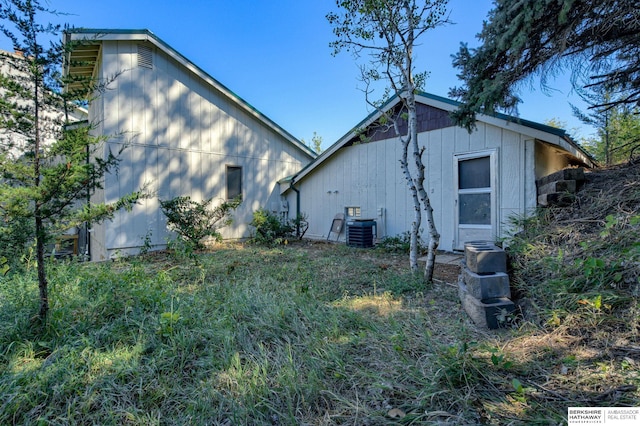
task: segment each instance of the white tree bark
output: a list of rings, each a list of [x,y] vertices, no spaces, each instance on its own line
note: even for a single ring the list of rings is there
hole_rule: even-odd
[[[365,92],[368,102],[386,119],[386,123],[391,122],[402,146],[402,152],[400,160],[401,169],[406,180],[414,208],[414,216],[410,230],[410,251],[409,258],[411,270],[415,273],[419,273],[418,253],[422,221],[424,212],[427,222],[429,234],[428,253],[424,276],[426,281],[432,280],[435,263],[435,256],[439,241],[439,235],[435,226],[433,211],[425,185],[425,168],[422,157],[425,148],[420,148],[418,141],[418,127],[416,97],[417,85],[413,71],[413,49],[417,38],[428,30],[449,22],[446,16],[446,0],[345,0],[338,3],[343,12],[341,16],[331,12],[327,17],[334,26],[334,32],[339,39],[331,44],[337,52],[343,49],[352,50],[357,57],[362,50],[370,52],[372,69],[363,68],[362,77],[367,86]],[[403,108],[383,112],[379,102],[369,102],[369,83],[385,78],[389,82],[391,91],[400,98]],[[406,117],[408,127],[406,134],[402,133],[398,122]],[[425,76],[420,74],[417,81],[422,82]],[[409,162],[409,152],[414,160]]]

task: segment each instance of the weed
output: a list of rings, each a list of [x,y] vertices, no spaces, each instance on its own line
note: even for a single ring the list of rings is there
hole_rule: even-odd
[[[513,362],[509,360],[505,354],[497,348],[490,348],[491,358],[491,362],[493,366],[501,369],[507,370],[513,367]]]
[[[149,229],[142,238],[142,245],[140,249],[139,254],[144,255],[148,254],[151,251],[152,247],[152,231],[153,230]]]
[[[176,324],[183,318],[180,315],[179,311],[174,309],[174,302],[179,302],[179,298],[175,298],[172,295],[170,305],[170,310],[160,314],[159,323],[159,334],[163,337],[168,337],[174,334]]]
[[[477,344],[477,342],[470,342],[466,340],[456,344],[441,347],[437,352],[438,356],[436,362],[439,367],[439,377],[441,381],[446,387],[454,389],[457,388],[469,388],[477,382],[478,378],[478,366],[472,350]]]

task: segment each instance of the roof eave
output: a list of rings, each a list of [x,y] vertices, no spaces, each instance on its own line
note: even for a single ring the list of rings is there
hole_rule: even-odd
[[[478,114],[477,119],[482,122],[509,129],[522,134],[556,145],[569,153],[589,167],[594,167],[595,163],[588,153],[569,137],[565,130],[503,114],[497,113],[494,115]],[[335,153],[351,140],[359,134],[361,130],[374,122],[385,112],[396,106],[401,100],[396,94],[386,102],[381,108],[370,114],[362,121],[293,177],[293,183],[302,179]],[[420,91],[416,96],[418,102],[451,112],[457,109],[461,104],[456,101],[436,95]]]
[[[275,132],[287,140],[314,160],[317,155],[312,149],[304,144],[268,117],[262,113],[246,101],[192,62],[150,31],[146,29],[128,30],[96,29],[74,29],[65,33],[65,41],[94,41],[98,42],[107,41],[145,41],[149,42],[175,60],[189,70],[197,75],[225,96],[241,106],[243,110],[264,123]],[[68,68],[65,72],[69,72]]]

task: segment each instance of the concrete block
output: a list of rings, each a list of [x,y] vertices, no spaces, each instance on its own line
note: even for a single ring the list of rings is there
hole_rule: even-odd
[[[559,181],[554,181],[539,187],[538,190],[538,194],[562,193],[563,192],[575,193],[577,189],[577,185],[575,180],[561,180]]]
[[[498,272],[479,274],[472,271],[465,265],[462,268],[462,279],[467,288],[468,292],[477,299],[485,299],[501,297],[505,297],[510,298],[511,296],[509,281],[509,276],[503,272]]]
[[[479,274],[495,272],[507,272],[506,261],[506,252],[500,248],[494,245],[488,246],[465,246],[465,258],[466,266],[472,271]]]
[[[573,180],[579,183],[585,180],[584,168],[567,168],[569,169],[564,169],[543,177],[537,180],[536,184],[540,187],[552,182],[562,180]]]
[[[539,195],[537,199],[539,205],[545,207],[550,206],[565,207],[571,205],[575,201],[576,197],[575,195],[570,193],[563,192],[561,193],[550,193]]]
[[[479,327],[487,329],[495,329],[509,325],[505,319],[515,311],[515,305],[512,301],[505,297],[479,300],[471,295],[461,279],[458,284],[459,288],[459,296],[464,309],[475,324]]]
[[[478,241],[469,241],[464,243],[464,248],[466,252],[467,247],[472,248],[494,247],[497,247],[492,241],[480,240]]]

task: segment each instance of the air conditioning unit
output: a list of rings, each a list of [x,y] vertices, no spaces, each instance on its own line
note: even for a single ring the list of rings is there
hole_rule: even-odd
[[[347,245],[353,247],[366,248],[373,247],[374,243],[375,235],[377,235],[377,225],[375,220],[371,219],[349,219],[346,224],[346,241]]]

